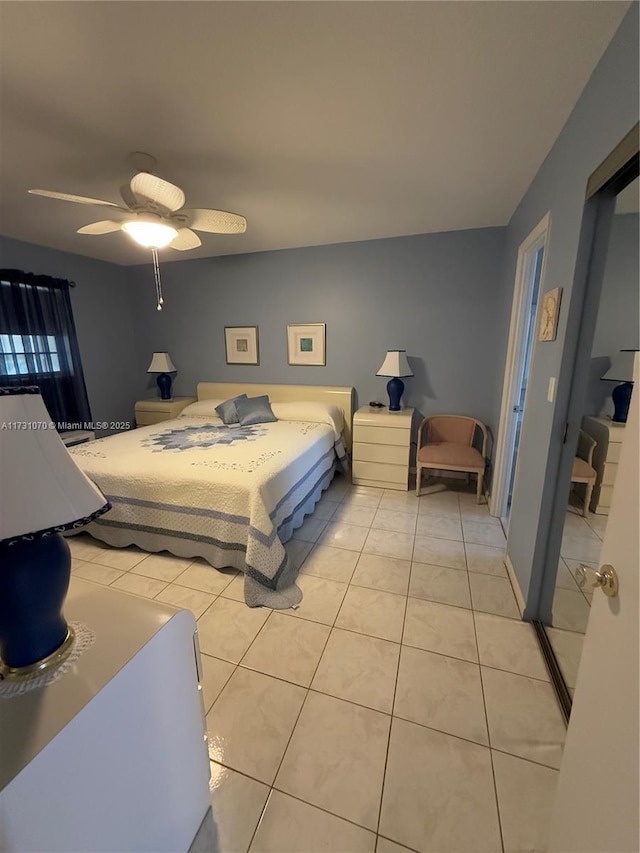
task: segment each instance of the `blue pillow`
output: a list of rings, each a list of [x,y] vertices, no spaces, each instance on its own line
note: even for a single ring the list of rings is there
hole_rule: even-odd
[[[236,404],[241,400],[247,399],[247,394],[243,394],[229,399],[216,406],[215,410],[225,425],[237,424],[239,422],[239,418]]]
[[[255,397],[238,400],[236,406],[240,424],[244,426],[262,423],[274,422],[278,421],[271,408],[268,395]]]

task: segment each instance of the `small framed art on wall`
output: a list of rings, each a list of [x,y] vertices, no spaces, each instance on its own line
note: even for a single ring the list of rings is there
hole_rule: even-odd
[[[541,309],[541,314],[538,341],[552,341],[556,339],[558,321],[562,291],[562,288],[556,288],[547,292],[543,295]]]
[[[246,364],[259,365],[258,326],[238,327],[225,327],[226,364]]]
[[[322,366],[326,365],[325,348],[326,327],[324,323],[315,324],[291,324],[287,326],[288,354],[288,364],[293,365],[301,365]]]

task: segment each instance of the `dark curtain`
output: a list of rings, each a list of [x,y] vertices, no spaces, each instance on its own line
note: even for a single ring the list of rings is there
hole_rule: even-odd
[[[91,421],[91,416],[73,318],[68,281],[14,270],[0,269],[0,384],[12,386],[21,385],[38,385],[50,416],[60,430],[80,427]]]

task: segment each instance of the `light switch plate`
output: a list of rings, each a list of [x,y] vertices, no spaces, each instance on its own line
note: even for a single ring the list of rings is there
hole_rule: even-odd
[[[556,377],[550,377],[548,387],[547,400],[552,403],[554,401],[555,391]]]

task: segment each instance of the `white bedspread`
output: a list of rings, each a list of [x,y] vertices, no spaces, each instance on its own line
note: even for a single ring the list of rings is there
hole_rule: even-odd
[[[296,605],[303,595],[294,582],[298,570],[283,547],[331,481],[339,461],[346,462],[338,418],[313,412],[311,421],[284,421],[245,427],[227,427],[216,417],[183,417],[71,448],[75,461],[102,490],[114,508],[86,528],[93,536],[116,546],[137,545],[151,551],[166,549],[182,557],[201,556],[218,568],[230,566],[245,572],[245,600],[251,606],[265,605],[280,608]]]

